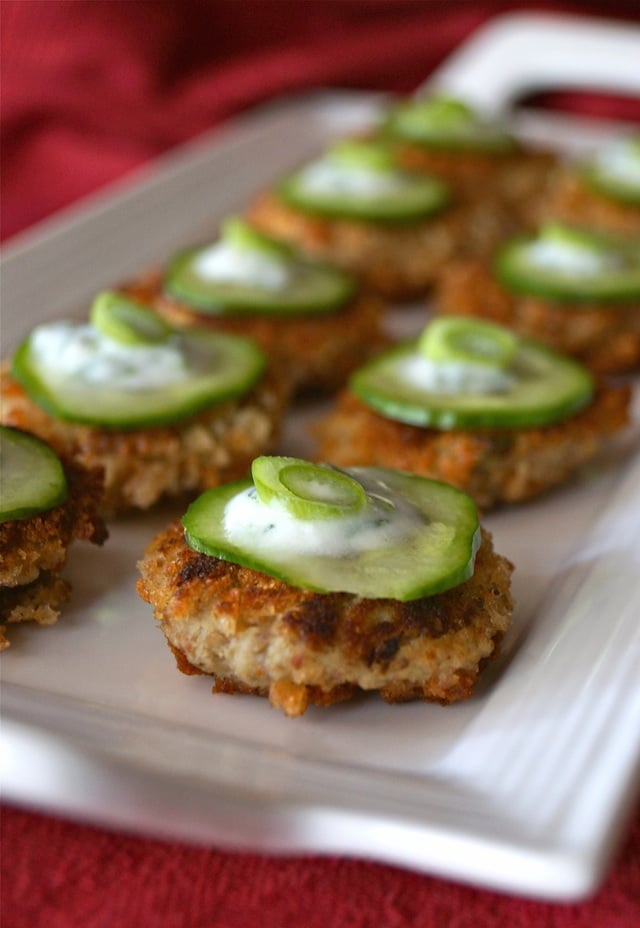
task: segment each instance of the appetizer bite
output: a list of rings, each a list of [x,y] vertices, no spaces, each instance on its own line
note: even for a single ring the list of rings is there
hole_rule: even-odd
[[[500,120],[481,112],[462,100],[439,94],[400,99],[390,106],[384,115],[379,131],[381,137],[392,143],[398,162],[407,169],[425,172],[446,182],[458,200],[466,205],[466,235],[462,246],[468,251],[487,254],[500,238],[520,229],[531,208],[532,203],[538,199],[558,158],[549,152],[529,148],[515,138]]]
[[[534,218],[538,223],[556,221],[622,235],[640,235],[640,133],[613,141],[596,151],[593,156],[579,163],[559,163],[546,189],[546,194],[532,202]]]
[[[335,408],[315,425],[319,457],[344,466],[357,464],[391,467],[446,481],[470,494],[482,510],[527,499],[565,481],[600,452],[607,437],[621,430],[628,420],[629,389],[597,385],[589,371],[573,360],[560,355],[540,343],[518,335],[498,325],[462,317],[435,318],[417,339],[407,341],[381,354],[352,375],[349,388],[340,394]]]
[[[285,394],[279,378],[267,368],[263,351],[251,340],[224,333],[178,330],[143,306],[118,294],[104,292],[94,300],[89,323],[63,321],[39,325],[18,348],[10,364],[4,365],[0,397],[2,421],[40,436],[59,453],[89,467],[100,466],[105,474],[105,510],[111,513],[148,508],[163,498],[191,494],[246,473],[255,455],[270,449],[278,435]]]
[[[248,220],[262,231],[288,242],[309,254],[323,259],[358,276],[365,285],[385,297],[402,301],[423,294],[432,284],[436,274],[460,247],[462,232],[459,212],[452,208],[448,187],[436,178],[397,167],[389,145],[362,140],[345,140],[332,146],[318,158],[282,180],[274,188],[257,197],[247,211]]]
[[[257,342],[288,382],[293,392],[329,391],[343,385],[351,371],[388,341],[382,330],[382,303],[378,297],[363,292],[354,278],[342,271],[304,256],[291,247],[260,232],[236,217],[230,217],[223,223],[219,241],[179,253],[163,272],[151,274],[125,288],[127,293],[151,305],[166,318],[181,325],[199,326],[234,334],[250,336]]]
[[[184,518],[154,538],[139,565],[138,593],[150,604],[182,672],[214,675],[214,692],[264,695],[289,716],[300,716],[310,703],[325,706],[350,698],[359,691],[377,690],[388,703],[420,699],[447,704],[470,696],[483,665],[497,655],[497,645],[510,624],[512,605],[510,589],[511,563],[494,552],[490,535],[480,527],[476,508],[469,496],[445,484],[384,468],[339,469],[294,458],[261,456],[254,461],[251,478],[206,492],[190,506]]]
[[[71,585],[60,574],[66,563],[70,545],[77,539],[101,545],[108,535],[99,514],[102,497],[102,473],[96,469],[89,471],[71,462],[62,462],[49,446],[36,437],[15,429],[0,425],[0,651],[9,647],[5,624],[32,620],[43,626],[56,623],[62,607],[71,595]]]
[[[542,227],[537,233],[508,240],[496,253],[491,267],[474,259],[461,259],[450,264],[440,275],[433,309],[436,313],[482,317],[505,325],[524,335],[539,339],[557,350],[573,356],[597,373],[623,373],[633,370],[640,362],[640,237],[620,237],[554,223]]]

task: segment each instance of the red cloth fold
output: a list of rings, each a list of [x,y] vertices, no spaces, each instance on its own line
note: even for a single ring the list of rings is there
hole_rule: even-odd
[[[240,110],[280,94],[327,86],[410,92],[425,79],[453,48],[491,15],[512,9],[547,9],[639,19],[638,3],[517,3],[402,0],[84,0],[4,0],[0,4],[2,55],[2,237],[7,237]],[[629,928],[640,923],[640,821],[638,817],[609,880],[593,900],[579,905],[557,906],[516,899],[377,864],[333,858],[272,858],[265,855],[228,853],[119,834],[5,806],[2,821],[2,924],[9,928],[144,928],[158,926],[205,926],[283,928],[288,926],[370,928],[553,926],[560,928]]]
[[[3,238],[169,148],[205,130],[231,114],[280,94],[325,85],[410,90],[421,81],[460,39],[482,21],[482,10],[452,10],[446,2],[429,5],[440,10],[441,23],[435,32],[422,4],[345,2],[328,3],[258,0],[235,2],[108,2],[5,0],[0,6],[3,41]]]
[[[280,94],[327,86],[410,92],[420,84],[449,53],[477,27],[496,13],[532,7],[526,3],[401,0],[165,0],[2,0],[0,7],[2,46],[2,211],[0,231],[3,239],[237,112]],[[537,3],[534,8],[638,17],[638,4],[630,3]]]

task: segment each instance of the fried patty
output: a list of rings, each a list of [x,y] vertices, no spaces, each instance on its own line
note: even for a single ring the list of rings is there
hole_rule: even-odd
[[[471,495],[482,510],[486,511],[501,504],[519,502],[533,497],[567,480],[602,451],[606,439],[623,428],[629,421],[630,387],[600,387],[590,405],[577,414],[558,423],[539,428],[462,429],[438,430],[410,425],[386,418],[371,409],[350,391],[342,391],[333,409],[312,427],[318,443],[317,457],[340,466],[382,466],[404,470],[450,483]]]
[[[588,185],[572,167],[563,164],[554,172],[550,181],[546,186],[544,195],[532,201],[532,218],[536,225],[552,221],[558,221],[621,235],[640,235],[640,205],[625,203],[596,190]]]
[[[168,426],[129,430],[109,429],[66,422],[53,417],[32,401],[24,389],[11,376],[6,365],[3,372],[0,402],[2,422],[31,432],[46,441],[64,458],[72,457],[88,468],[100,467],[105,475],[104,511],[114,514],[133,509],[146,510],[162,499],[183,497],[241,476],[247,472],[254,457],[271,450],[277,440],[287,393],[280,378],[271,372],[246,396],[221,402],[198,414]]]
[[[103,489],[102,472],[98,469],[87,470],[70,461],[63,461],[68,487],[68,495],[65,501],[52,509],[25,519],[11,520],[0,523],[0,623],[10,623],[31,620],[43,625],[55,623],[60,613],[60,608],[69,598],[71,591],[70,584],[59,575],[67,560],[69,547],[75,539],[101,545],[107,539],[107,531],[99,514],[102,503]],[[4,625],[0,629],[0,650],[9,646]]]
[[[360,691],[378,690],[385,701],[393,703],[419,699],[446,704],[470,697],[482,666],[497,655],[498,643],[509,626],[513,605],[510,589],[511,563],[494,552],[490,535],[484,530],[473,577],[457,587],[440,594],[403,603],[392,599],[365,599],[349,593],[319,593],[295,587],[257,571],[196,552],[186,544],[180,522],[176,522],[153,539],[139,565],[138,594],[149,603],[182,672],[214,675],[214,692],[251,693],[266,697],[289,716],[301,715],[309,704],[325,706],[350,698]]]
[[[433,312],[442,315],[464,315],[488,319],[509,327],[523,335],[532,337],[565,354],[573,356],[597,373],[624,373],[634,370],[640,363],[640,300],[622,303],[580,303],[556,302],[540,297],[513,293],[501,285],[484,262],[469,257],[449,263],[440,275],[436,286]]]
[[[551,182],[558,160],[557,155],[549,151],[518,148],[506,152],[456,151],[405,142],[396,145],[396,156],[402,167],[437,177],[449,184],[457,199],[464,204],[474,204],[499,218],[504,236],[531,224],[531,209]],[[468,229],[473,235],[474,221],[481,221],[482,210],[476,210],[469,215]],[[488,246],[497,243],[495,238],[492,242],[485,240],[484,253],[488,253]]]
[[[257,197],[248,207],[246,219],[263,232],[294,245],[301,251],[326,261],[357,276],[367,288],[387,298],[402,301],[424,294],[432,285],[438,272],[461,249],[464,238],[463,216],[458,209],[448,209],[437,215],[409,223],[387,223],[341,218],[327,218],[311,214],[287,205],[275,193],[265,192]]]
[[[352,371],[389,342],[382,327],[384,304],[377,296],[362,292],[336,311],[282,316],[261,313],[215,314],[200,313],[163,292],[161,272],[151,272],[136,280],[126,284],[121,289],[129,295],[152,306],[173,324],[208,328],[227,333],[251,337],[258,343],[289,384],[292,392],[330,392],[343,385]]]

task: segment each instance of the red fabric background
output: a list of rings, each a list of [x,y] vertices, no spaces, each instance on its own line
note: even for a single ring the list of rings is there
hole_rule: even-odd
[[[178,0],[1,0],[2,24],[2,235],[3,239],[182,141],[204,131],[234,113],[276,95],[324,85],[409,92],[425,79],[454,47],[490,16],[512,9],[560,9],[564,11],[640,19],[638,0],[553,3],[462,2],[451,0]]]
[[[640,822],[639,818],[605,887],[591,902],[560,905],[514,898],[375,863],[335,858],[273,858],[263,855],[227,853],[129,837],[14,810],[6,810],[4,820],[3,928],[636,928],[640,923]]]
[[[455,46],[489,17],[512,8],[551,9],[640,20],[639,3],[568,3],[428,2],[400,0],[125,0],[2,0],[2,237],[8,237],[151,158],[237,112],[278,94],[322,85],[410,92]],[[2,924],[8,928],[129,928],[199,926],[284,928],[288,926],[370,928],[492,928],[497,925],[572,928],[629,928],[640,923],[640,817],[635,822],[611,875],[595,898],[579,905],[549,905],[478,890],[377,864],[331,858],[282,858],[198,848],[123,835],[5,806],[2,819]]]

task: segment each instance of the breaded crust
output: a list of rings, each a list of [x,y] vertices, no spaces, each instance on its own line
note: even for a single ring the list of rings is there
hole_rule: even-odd
[[[458,587],[438,595],[404,603],[388,599],[372,600],[345,593],[323,594],[297,588],[262,573],[193,551],[186,543],[178,521],[154,538],[140,563],[139,595],[153,606],[154,614],[183,672],[212,674],[216,679],[214,692],[248,692],[265,696],[291,716],[302,714],[309,704],[326,705],[349,698],[361,690],[376,690],[390,703],[419,699],[447,704],[470,696],[484,662],[496,656],[497,645],[510,623],[513,606],[510,590],[511,563],[494,552],[490,535],[484,531],[473,577]]]
[[[343,385],[353,370],[389,342],[382,327],[384,304],[376,295],[362,292],[336,312],[279,316],[258,313],[235,315],[199,313],[163,292],[161,273],[153,271],[134,281],[127,283],[121,289],[131,296],[152,306],[173,324],[200,327],[253,338],[262,348],[295,393],[332,391]]]
[[[555,171],[542,196],[532,202],[533,218],[536,224],[555,221],[598,229],[615,234],[630,235],[640,235],[640,206],[619,201],[596,190],[587,185],[574,170],[564,164]]]
[[[510,292],[497,281],[486,263],[468,258],[451,262],[440,274],[436,288],[433,310],[438,315],[465,315],[488,319],[509,327],[521,334],[535,338],[563,353],[573,356],[597,373],[622,373],[634,370],[640,363],[640,301],[614,304],[582,303],[578,305]]]
[[[630,387],[601,387],[591,404],[579,413],[558,423],[541,428],[468,430],[454,429],[444,431],[413,426],[385,418],[372,410],[350,391],[342,391],[332,412],[314,424],[313,433],[317,440],[317,457],[337,465],[383,466],[404,470],[450,483],[471,495],[482,510],[486,511],[501,504],[519,502],[533,497],[567,480],[602,451],[606,439],[623,428],[629,420]]]
[[[316,216],[291,208],[270,191],[257,197],[248,207],[246,219],[259,229],[293,245],[311,256],[320,258],[357,276],[366,287],[386,298],[403,301],[424,294],[432,285],[438,272],[462,247],[464,235],[463,217],[458,209],[449,209],[426,219],[410,223],[386,223]]]
[[[64,579],[56,574],[43,571],[36,580],[23,586],[7,587],[0,587],[0,617],[3,623],[16,623],[26,621],[33,621],[40,625],[56,624],[62,608],[71,596],[71,585]],[[0,651],[6,650],[11,643],[7,635],[7,626],[3,624],[0,627]]]
[[[549,151],[518,148],[507,152],[455,151],[404,142],[396,146],[397,160],[403,167],[435,176],[449,184],[459,200],[466,204],[476,203],[500,216],[505,235],[531,224],[531,210],[553,177],[558,160],[556,154]]]
[[[110,515],[133,509],[145,510],[164,498],[182,497],[244,475],[254,457],[271,449],[277,440],[287,395],[281,379],[271,372],[245,397],[222,402],[205,411],[169,426],[126,431],[69,423],[52,417],[32,401],[20,384],[13,380],[6,365],[3,372],[0,400],[2,422],[29,431],[43,439],[65,458],[72,457],[88,468],[101,467],[105,476],[104,508]]]
[[[68,599],[71,591],[69,584],[58,575],[66,563],[69,548],[74,540],[84,540],[100,545],[107,539],[107,530],[99,514],[102,503],[103,488],[102,473],[99,469],[87,470],[68,460],[63,462],[68,485],[68,498],[57,507],[26,519],[12,520],[0,523],[0,622],[15,622],[32,620],[42,624],[52,624],[57,620],[61,607]],[[9,643],[4,634],[0,634],[0,649],[8,647]]]

